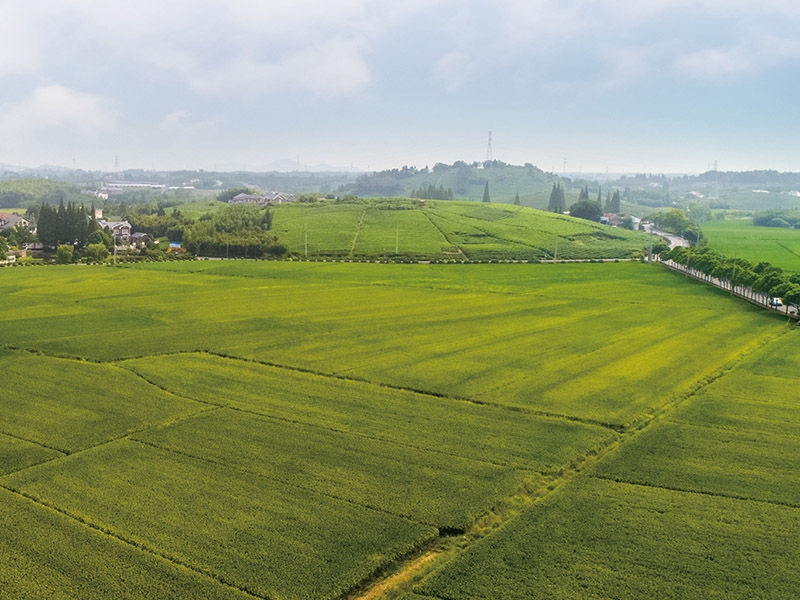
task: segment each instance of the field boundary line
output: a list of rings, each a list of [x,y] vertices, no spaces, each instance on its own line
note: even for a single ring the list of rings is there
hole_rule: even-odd
[[[652,411],[638,420],[634,421],[628,426],[619,432],[630,437],[635,435],[659,419],[667,419],[671,413],[683,403],[697,395],[701,391],[718,380],[724,377],[732,371],[742,362],[753,354],[779,339],[794,330],[791,328],[787,328],[765,336],[761,339],[757,339],[752,346],[743,348],[739,354],[713,371],[701,377],[691,384],[689,388],[675,396],[657,409]]]
[[[438,224],[433,221],[428,213],[425,208],[422,208],[422,213],[431,224],[440,234],[449,245],[458,249],[458,253],[463,256],[469,260],[469,258],[462,247],[458,245],[453,243],[450,239],[444,232]]]
[[[792,250],[788,247],[782,242],[776,240],[776,244],[792,255],[796,256],[796,257],[800,258],[800,254],[797,253]]]
[[[98,533],[114,539],[135,549],[166,561],[217,582],[226,587],[234,589],[247,595],[260,600],[273,600],[271,596],[262,595],[228,581],[223,577],[206,571],[201,568],[135,541],[93,522],[89,519],[73,513],[50,502],[9,486],[0,481],[0,487],[35,504],[58,513]]]
[[[221,358],[266,366],[274,368],[308,374],[341,381],[358,383],[425,396],[482,406],[557,420],[563,420],[610,429],[619,433],[626,431],[626,426],[616,423],[611,423],[570,415],[532,409],[518,406],[495,403],[481,400],[403,386],[350,376],[322,372],[311,369],[267,361],[234,356],[215,351],[204,351],[204,353]]]
[[[347,256],[351,259],[353,258],[359,234],[363,225],[364,218],[368,209],[366,205],[361,214],[358,224],[357,224],[355,233],[352,241],[350,250]]]
[[[480,458],[468,457],[439,449],[421,446],[384,437],[346,430],[311,422],[259,412],[254,410],[226,404],[218,404],[213,402],[179,394],[152,381],[132,368],[120,367],[129,371],[149,384],[163,391],[184,399],[191,400],[208,406],[211,408],[168,422],[171,424],[187,420],[220,410],[228,410],[258,417],[291,424],[310,427],[316,429],[341,434],[350,435],[364,439],[373,440],[425,452],[442,455],[494,466],[508,468],[524,472],[533,472],[550,475],[551,471],[539,471],[510,463],[506,462],[497,462]],[[95,447],[151,429],[152,426],[142,428],[106,442],[91,447]],[[163,426],[160,422],[156,427]],[[90,449],[86,448],[76,452]]]
[[[67,456],[71,454],[71,452],[54,446],[48,445],[42,442],[24,437],[17,434],[11,433],[5,430],[0,430],[0,434],[1,434],[14,439],[25,442],[30,443],[43,448],[61,453],[63,455]]]
[[[763,499],[746,496],[716,492],[705,490],[695,490],[686,488],[633,481],[626,479],[601,475],[591,474],[590,477],[619,484],[629,485],[633,486],[671,491],[678,493],[695,494],[705,496],[765,504],[793,509],[800,510],[800,504],[795,504],[780,501]]]
[[[200,456],[184,451],[162,446],[154,442],[147,441],[132,437],[129,441],[169,454],[174,454],[198,461],[222,467],[227,470],[233,471],[267,481],[276,482],[295,489],[313,493],[358,507],[383,514],[419,525],[423,525],[435,528],[440,536],[441,531],[447,527],[421,521],[367,504],[362,503],[340,496],[295,483],[276,477],[270,476],[220,461]]]
[[[715,425],[708,423],[698,423],[670,416],[665,416],[664,420],[669,423],[676,425],[699,428],[721,432],[735,433],[741,433],[741,429],[737,429],[729,425]],[[789,433],[778,431],[761,430],[753,432],[762,435],[767,435],[771,437],[784,438],[795,440],[800,440],[800,433]]]

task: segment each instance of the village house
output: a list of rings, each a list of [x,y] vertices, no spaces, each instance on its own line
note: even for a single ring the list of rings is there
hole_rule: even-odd
[[[291,202],[295,201],[295,196],[291,194],[286,194],[279,192],[266,192],[264,195],[240,193],[229,200],[229,204],[240,204],[242,203],[260,205],[275,204],[282,204],[286,202]]]
[[[9,213],[0,213],[0,231],[2,231],[16,227],[17,223],[22,223],[25,227],[29,228],[30,224],[28,220],[18,215]]]
[[[102,219],[97,222],[104,231],[108,227],[115,242],[116,243],[129,243],[131,238],[131,225],[126,221],[107,221]]]

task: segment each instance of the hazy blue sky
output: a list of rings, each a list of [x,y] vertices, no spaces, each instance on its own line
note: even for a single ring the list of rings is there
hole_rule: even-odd
[[[19,165],[54,164],[111,170],[118,155],[120,168],[262,169],[281,159],[372,169],[485,159],[488,132],[492,130],[494,158],[517,164],[528,162],[552,171],[591,171],[702,172],[718,160],[721,171],[766,168],[799,171],[800,5],[796,0],[148,0],[3,0],[0,4],[0,163]]]

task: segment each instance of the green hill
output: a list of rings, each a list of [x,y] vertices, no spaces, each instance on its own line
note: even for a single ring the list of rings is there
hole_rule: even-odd
[[[517,193],[523,205],[538,208],[546,208],[553,184],[562,180],[556,175],[545,172],[531,164],[522,166],[508,165],[499,161],[469,164],[459,160],[452,165],[436,164],[432,169],[407,167],[378,172],[360,176],[354,184],[344,189],[358,196],[400,196],[411,197],[414,191],[431,186],[439,186],[452,191],[454,199],[482,200],[487,181],[492,202],[513,203]],[[577,200],[578,189],[568,191],[567,205]]]
[[[290,204],[274,207],[273,234],[296,256],[314,258],[365,258],[455,260],[519,260],[574,259],[627,258],[640,256],[647,243],[647,236],[642,232],[633,232],[571,217],[520,206],[456,201],[411,200],[394,198]]]
[[[39,178],[41,179],[23,179],[4,181],[0,181],[0,207],[11,208],[27,208],[45,202],[57,205],[62,198],[65,202],[72,201],[83,201],[87,199],[81,196],[79,187],[70,183]]]

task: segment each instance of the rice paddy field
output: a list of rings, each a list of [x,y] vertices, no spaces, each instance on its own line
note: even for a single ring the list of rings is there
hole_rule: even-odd
[[[712,221],[703,224],[702,228],[710,246],[722,254],[744,258],[754,263],[765,261],[780,267],[788,272],[800,272],[800,230],[775,227],[762,227],[754,226],[751,219],[730,219],[732,220]]]
[[[420,265],[230,261],[191,261],[115,267],[73,265],[0,269],[0,370],[3,386],[0,415],[0,598],[55,598],[470,599],[509,598],[794,598],[800,593],[800,488],[796,481],[800,418],[797,389],[800,348],[797,327],[717,290],[651,265],[637,263]]]

